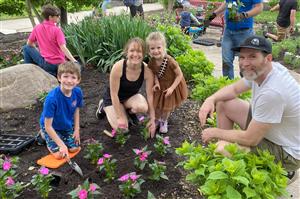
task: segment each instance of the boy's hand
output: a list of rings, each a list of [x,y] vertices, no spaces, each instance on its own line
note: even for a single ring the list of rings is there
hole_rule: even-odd
[[[165,98],[168,97],[173,93],[174,89],[173,90],[170,86],[169,88],[162,92],[166,93],[165,94]]]
[[[68,149],[66,145],[64,144],[61,146],[59,146],[59,153],[62,158],[69,157]]]
[[[75,139],[75,144],[80,145],[80,133],[79,128],[78,130],[74,130],[73,138]]]

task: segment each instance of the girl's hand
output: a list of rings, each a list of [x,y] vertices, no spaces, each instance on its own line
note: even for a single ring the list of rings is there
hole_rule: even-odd
[[[74,130],[73,138],[75,139],[75,143],[78,145],[80,145],[80,133],[79,128],[78,130]]]
[[[160,89],[160,85],[161,84],[157,83],[153,86],[153,92],[159,91]]]
[[[165,98],[169,97],[172,93],[173,93],[174,89],[170,87],[169,88],[162,92],[166,93],[165,94]]]
[[[155,124],[155,119],[152,119],[148,122],[147,127],[150,134],[150,136],[152,139],[155,135],[155,129],[156,131]]]

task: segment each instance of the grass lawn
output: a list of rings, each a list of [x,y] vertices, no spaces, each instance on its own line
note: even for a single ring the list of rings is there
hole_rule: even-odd
[[[255,18],[255,22],[260,23],[272,22],[276,22],[276,17],[277,19],[278,12],[264,11],[263,12],[256,16]],[[300,12],[298,12],[300,11],[296,12],[296,23],[299,23],[300,21]]]

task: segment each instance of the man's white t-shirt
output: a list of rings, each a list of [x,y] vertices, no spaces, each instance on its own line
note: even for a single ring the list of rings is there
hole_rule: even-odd
[[[256,82],[245,80],[247,85],[252,88],[252,99],[251,103],[252,113],[252,117],[255,121],[265,123],[272,123],[272,128],[265,136],[265,138],[278,145],[282,146],[284,150],[295,158],[300,160],[300,85],[290,74],[288,70],[281,64],[276,62],[272,62],[272,70],[260,86]]]

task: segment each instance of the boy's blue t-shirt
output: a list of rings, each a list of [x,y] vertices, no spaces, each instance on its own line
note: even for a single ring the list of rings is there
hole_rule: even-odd
[[[182,28],[187,27],[189,27],[191,24],[191,13],[187,11],[182,11],[180,14],[181,18],[180,21],[180,25]]]
[[[60,131],[66,131],[71,130],[73,129],[74,121],[74,114],[76,109],[83,106],[83,95],[81,90],[79,87],[75,87],[72,91],[72,93],[70,97],[65,96],[62,92],[60,88],[60,85],[49,92],[45,100],[43,108],[43,111],[40,118],[40,124],[43,129],[44,127],[44,122],[45,118],[53,118],[53,122],[52,125],[55,130]]]
[[[226,8],[225,12],[226,28],[228,28],[230,30],[239,30],[249,28],[253,28],[254,20],[254,18],[252,17],[244,19],[241,20],[237,22],[233,21],[230,20],[229,17],[228,3],[238,2],[235,0],[226,0]],[[250,10],[254,7],[254,5],[262,2],[262,0],[241,0],[239,1],[245,5],[243,7],[242,5],[238,11],[239,13],[246,12]]]

